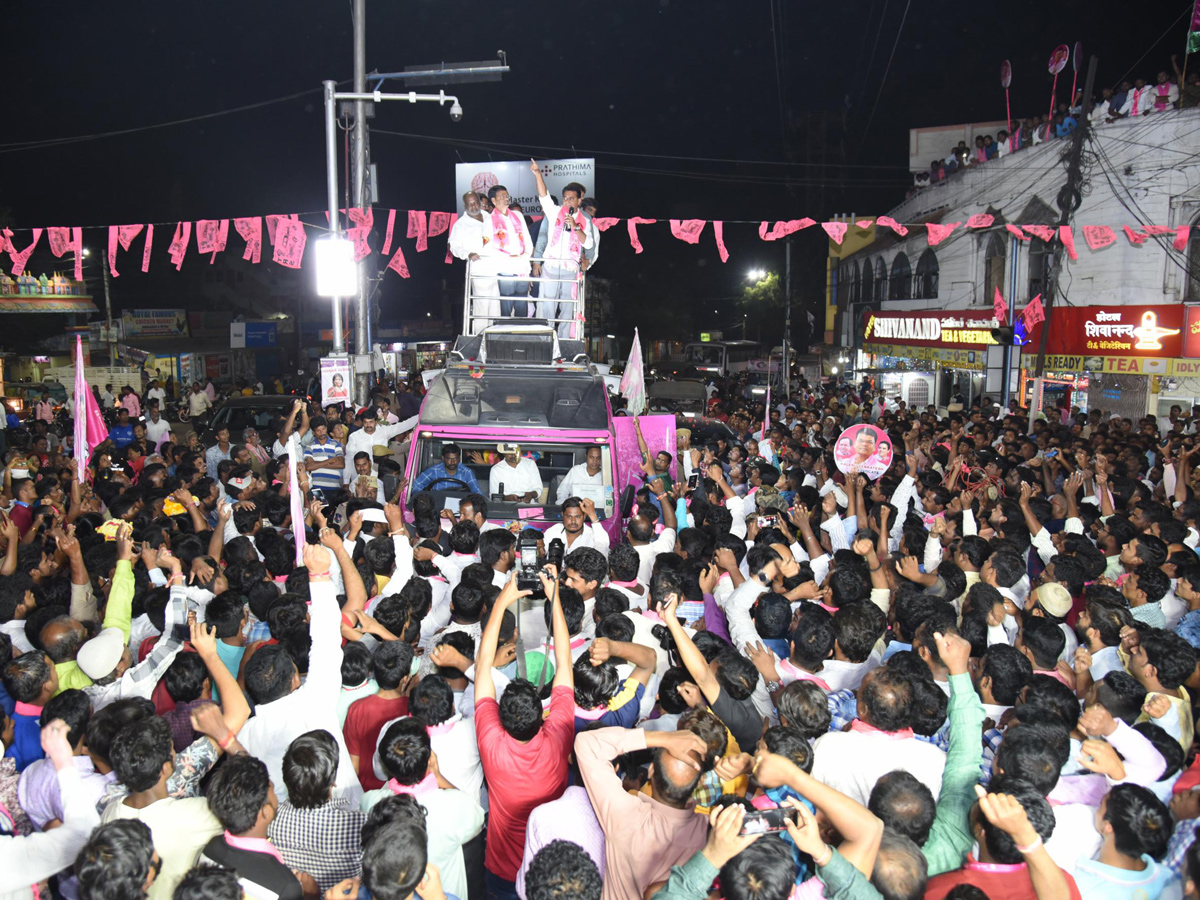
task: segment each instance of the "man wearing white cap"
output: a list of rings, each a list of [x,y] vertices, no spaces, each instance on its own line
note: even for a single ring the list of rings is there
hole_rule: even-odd
[[[503,500],[529,503],[537,500],[544,488],[540,472],[534,460],[521,457],[521,447],[516,444],[501,443],[497,445],[497,450],[505,457],[490,469],[489,491],[493,497],[502,494]]]
[[[186,637],[187,599],[183,581],[181,561],[163,549],[159,554],[160,563],[169,566],[170,601],[167,607],[163,632],[144,661],[133,667],[126,633],[120,627],[106,627],[81,647],[76,658],[79,668],[94,682],[84,688],[91,701],[93,713],[118,700],[134,697],[150,699],[157,684],[182,648]]]
[[[1028,598],[1026,608],[1032,615],[1048,618],[1055,622],[1063,632],[1066,638],[1063,652],[1059,659],[1073,665],[1076,650],[1079,644],[1075,630],[1064,622],[1072,607],[1073,601],[1068,589],[1057,582],[1041,584],[1031,592]]]

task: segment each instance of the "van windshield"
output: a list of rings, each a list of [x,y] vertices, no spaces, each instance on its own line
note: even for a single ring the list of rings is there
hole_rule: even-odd
[[[685,361],[700,365],[719,365],[722,361],[722,347],[713,345],[699,344],[697,345],[689,345],[686,350]]]

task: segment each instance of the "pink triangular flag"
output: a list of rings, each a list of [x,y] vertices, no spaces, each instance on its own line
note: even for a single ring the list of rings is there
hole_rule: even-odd
[[[220,250],[224,249],[224,242],[220,241],[221,222],[224,221],[226,234],[228,230],[228,220],[198,220],[195,225],[197,249],[200,254],[214,254]]]
[[[1031,224],[1021,226],[1024,231],[1039,238],[1045,242],[1049,242],[1053,240],[1056,234],[1054,226]]]
[[[1123,229],[1130,243],[1137,245],[1141,245],[1146,243],[1148,239],[1148,236],[1139,232],[1136,232],[1128,226],[1123,226]]]
[[[877,226],[881,225],[889,227],[899,236],[907,236],[908,229],[889,216],[879,216],[876,221]]]
[[[670,219],[670,225],[671,233],[677,238],[691,244],[698,243],[700,235],[706,223],[704,219],[694,219],[684,220]]]
[[[422,252],[426,250],[428,245],[427,240],[427,234],[426,215],[425,211],[408,210],[408,226],[407,237],[416,239],[416,248],[418,252]]]
[[[1045,320],[1044,312],[1040,293],[1029,303],[1022,312],[1021,316],[1025,323],[1027,331],[1031,329],[1036,325]]]
[[[1149,236],[1159,236],[1172,233],[1176,230],[1173,227],[1157,225],[1147,225],[1143,227],[1143,231]]]
[[[1117,239],[1115,232],[1110,226],[1083,225],[1082,230],[1086,242],[1090,250],[1094,251],[1102,249],[1115,243]]]
[[[273,260],[277,263],[286,267],[296,269],[300,268],[307,241],[307,237],[303,224],[296,219],[282,219],[277,223],[276,238],[273,254]]]
[[[410,274],[403,252],[402,247],[398,244],[395,252],[388,264],[387,268],[397,272],[403,278],[409,278]]]
[[[610,217],[597,217],[592,220],[594,226],[598,231],[603,232],[616,225],[621,221],[620,218]]]
[[[1072,228],[1068,225],[1064,225],[1059,227],[1058,231],[1059,237],[1071,260],[1078,260]]]
[[[723,221],[718,220],[714,220],[713,225],[714,236],[722,263],[727,263],[729,256],[723,237]]]
[[[0,253],[8,252],[11,255],[17,252],[11,240],[13,236],[13,231],[9,228],[5,227],[0,232]]]
[[[949,224],[927,223],[927,241],[930,246],[934,246],[940,243],[948,237],[962,222],[955,222]]]
[[[972,228],[986,228],[991,226],[994,222],[994,216],[986,213],[971,215],[966,222],[967,227]]]
[[[242,258],[255,264],[259,263],[261,258],[262,238],[262,217],[254,217],[238,218],[234,220],[234,227],[238,234],[245,240],[246,244]]]
[[[995,289],[994,306],[994,315],[998,322],[1003,325],[1007,322],[1008,309],[1005,301],[998,287]]]
[[[191,235],[192,225],[190,221],[178,222],[173,239],[168,249],[168,253],[177,270],[181,269],[182,263],[186,253],[188,243]]]
[[[840,245],[849,226],[844,222],[835,222],[825,222],[821,223],[821,227],[834,242]]]
[[[1015,237],[1022,241],[1029,241],[1030,237],[1019,226],[1012,224],[1006,224],[1006,229]]]
[[[51,251],[56,258],[60,258],[67,252],[75,248],[71,240],[71,227],[48,227],[46,231],[49,246]]]
[[[1180,226],[1175,229],[1176,233],[1176,237],[1173,243],[1173,248],[1178,251],[1182,251],[1186,249],[1190,235],[1190,226]]]
[[[389,210],[388,218],[385,233],[385,238],[381,254],[387,256],[391,251],[395,222],[397,210],[393,208]]]
[[[865,229],[869,228],[874,224],[874,220],[868,219],[862,219],[860,220],[856,220],[854,224],[857,228]]]
[[[430,213],[428,235],[430,237],[434,237],[448,231],[453,217],[453,213],[435,211]]]
[[[643,253],[643,247],[639,239],[636,226],[639,224],[653,224],[657,220],[648,218],[636,217],[632,217],[627,220],[627,228],[631,245],[637,255]]]
[[[43,228],[34,228],[32,231],[32,241],[23,251],[15,252],[11,248],[9,252],[13,263],[12,272],[13,276],[19,276],[23,274],[29,258],[38,244],[43,232]],[[10,241],[10,248],[16,247]]]
[[[369,241],[369,236],[373,228],[373,207],[368,207],[364,209],[351,208],[346,211],[349,221],[354,225],[348,229],[347,234],[354,243],[354,261],[360,261],[371,253]]]
[[[449,240],[449,236],[452,232],[455,223],[458,217],[456,213],[449,213],[450,218],[447,227],[448,239],[446,253],[444,260],[445,264],[449,265],[453,263],[453,255],[450,248]]]

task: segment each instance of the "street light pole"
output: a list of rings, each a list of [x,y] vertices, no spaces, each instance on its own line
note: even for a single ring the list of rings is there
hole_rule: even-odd
[[[368,207],[366,192],[367,131],[364,99],[355,99],[354,103],[353,160],[353,205],[361,209]],[[359,359],[370,354],[368,327],[368,304],[370,289],[366,259],[359,262],[358,290],[354,308],[355,352]],[[362,95],[366,89],[365,41],[366,37],[366,0],[353,0],[353,17],[354,93]],[[360,407],[366,405],[369,399],[370,371],[361,371],[361,366],[355,366],[355,402]]]
[[[109,276],[107,261],[101,260],[100,268],[102,270],[106,312],[106,333],[110,368],[115,366],[115,343],[113,339],[113,331]]]
[[[327,197],[330,234],[336,237],[341,232],[337,194],[336,115],[336,82],[332,80],[323,81],[324,89],[327,179]],[[331,298],[332,312],[332,320],[333,354],[345,354],[345,346],[341,314],[341,298],[335,296]]]

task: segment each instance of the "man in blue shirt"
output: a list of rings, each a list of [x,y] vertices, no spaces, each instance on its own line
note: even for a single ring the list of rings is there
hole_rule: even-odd
[[[418,476],[413,484],[414,492],[420,492],[434,487],[446,491],[457,491],[463,489],[455,481],[466,483],[468,492],[482,493],[474,474],[467,466],[460,466],[461,452],[458,446],[451,443],[442,448],[442,462],[424,470]]]
[[[45,756],[41,746],[39,721],[44,706],[58,691],[59,683],[56,668],[45,653],[36,650],[25,653],[9,662],[3,671],[4,688],[16,702],[13,716],[14,730],[12,742],[4,756],[15,759],[17,771],[23,771],[29,764]]]
[[[123,449],[133,442],[135,437],[132,425],[129,420],[129,414],[127,410],[123,408],[118,412],[118,423],[111,428],[109,436],[117,449]]]

